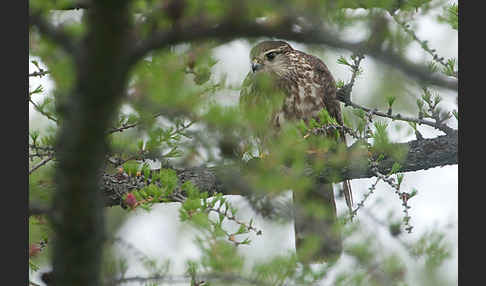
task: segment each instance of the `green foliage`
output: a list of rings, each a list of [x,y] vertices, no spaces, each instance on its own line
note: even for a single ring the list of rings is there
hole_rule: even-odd
[[[345,65],[351,67],[352,65],[352,64],[348,62],[344,56],[340,56],[337,61],[338,65],[339,64]]]
[[[403,180],[404,176],[403,174],[397,174],[397,184],[400,186]]]
[[[405,275],[407,269],[404,262],[400,258],[398,255],[393,254],[388,257],[385,258],[382,264],[383,266],[383,270],[390,278],[390,280],[394,282],[394,285],[406,285],[404,281]]]
[[[389,175],[397,173],[401,167],[401,166],[398,162],[394,162],[394,165],[393,163],[392,168],[390,172],[389,171]]]
[[[357,243],[352,245],[349,249],[350,252],[353,257],[361,264],[370,264],[370,263],[375,257],[373,250],[370,246],[370,241],[362,241],[364,242]]]
[[[153,204],[157,203],[170,201],[170,197],[174,192],[178,184],[178,179],[176,173],[173,169],[160,169],[158,173],[150,171],[147,164],[139,165],[135,163],[125,164],[124,166],[124,171],[131,176],[141,176],[143,175],[146,180],[151,179],[151,183],[142,188],[128,193],[135,197],[138,206],[148,211],[150,210]],[[182,190],[187,192],[190,187],[190,182],[187,182],[182,185]],[[128,194],[123,195],[123,201],[126,201]],[[142,171],[138,171],[140,166]]]
[[[139,80],[137,85],[138,91],[144,99],[152,104],[166,108],[170,108],[184,112],[191,111],[192,108],[196,109],[201,102],[199,94],[203,91],[202,87],[191,83],[185,76],[185,66],[183,61],[173,53],[164,52],[160,52],[152,56],[151,62],[146,61],[138,65],[134,73]],[[147,112],[138,104],[134,106],[143,114]],[[186,88],[182,89],[179,87],[184,84]]]
[[[257,263],[253,268],[253,272],[255,273],[255,277],[259,280],[270,284],[271,285],[280,285],[289,277],[293,277],[296,273],[296,269],[298,261],[296,255],[291,255],[287,256],[278,256],[272,259],[268,262],[262,263]]]
[[[349,158],[344,151],[345,146],[336,142],[341,136],[337,121],[324,109],[318,114],[318,119],[287,124],[277,132],[267,127],[271,115],[280,108],[285,94],[275,89],[272,78],[263,76],[255,78],[255,87],[261,92],[251,98],[247,81],[241,88],[240,106],[223,106],[216,95],[224,95],[238,88],[228,85],[224,77],[215,80],[213,72],[218,66],[212,51],[221,43],[211,38],[200,41],[168,46],[151,54],[132,69],[129,75],[129,91],[107,133],[109,151],[106,172],[122,171],[145,184],[143,188],[135,189],[123,196],[124,203],[133,209],[140,208],[150,211],[154,203],[180,202],[179,219],[195,227],[202,257],[187,262],[187,274],[193,278],[206,273],[220,273],[246,277],[271,285],[281,285],[288,282],[298,285],[309,285],[323,279],[334,285],[407,285],[406,273],[412,270],[405,262],[406,258],[380,246],[380,237],[370,238],[366,235],[377,231],[353,222],[346,224],[345,236],[359,235],[356,240],[346,241],[345,254],[350,256],[354,266],[343,272],[338,271],[335,280],[327,274],[335,268],[333,263],[309,266],[300,264],[294,253],[271,258],[246,269],[246,261],[242,253],[262,233],[251,218],[249,222],[239,219],[238,209],[221,194],[204,192],[189,181],[179,182],[176,170],[167,166],[217,165],[231,163],[245,170],[242,179],[261,197],[272,199],[289,189],[302,196],[314,182],[308,172],[318,172],[329,166],[339,170]],[[374,35],[373,21],[392,12],[408,20],[418,13],[425,14],[441,1],[422,0],[406,1],[380,0],[352,1],[263,1],[253,0],[240,2],[218,0],[200,1],[187,0],[180,16],[166,7],[170,1],[135,0],[131,8],[137,15],[137,32],[140,39],[148,39],[153,31],[175,27],[186,20],[218,23],[224,17],[266,20],[269,27],[285,22],[289,15],[308,15],[325,21],[325,26],[344,34],[344,28],[370,27],[370,34]],[[62,124],[62,103],[71,93],[76,76],[74,59],[48,39],[32,37],[31,54],[42,60],[32,62],[40,71],[40,61],[46,66],[55,86],[54,91],[48,94],[42,85],[35,85],[28,93],[41,116]],[[388,132],[397,121],[381,121],[361,109],[347,106],[344,110],[346,126],[356,132],[369,150],[377,153],[376,163],[390,158],[395,162],[386,177],[395,179],[399,188],[404,178],[400,163],[407,151],[397,149]],[[385,69],[378,85],[363,92],[374,95],[365,105],[377,106],[385,103],[389,109],[410,111],[409,80],[392,70]],[[410,252],[414,258],[422,259],[424,265],[418,265],[418,272],[435,272],[451,255],[445,236],[431,233],[410,244]],[[54,188],[54,163],[47,164],[29,176],[29,196],[31,201],[49,204]],[[29,133],[29,143],[38,154],[31,156],[31,167],[52,154],[58,126],[54,123],[49,130],[34,127]],[[452,115],[439,109],[441,97],[426,87],[416,102],[421,118],[431,118],[441,121]],[[413,40],[400,29],[392,29],[384,24],[383,48],[392,52],[403,53]],[[127,260],[114,253],[105,253],[105,278],[124,278],[128,269]],[[251,156],[259,155],[248,163],[222,152],[221,158],[210,155],[221,146],[221,138],[247,145],[242,153]],[[53,236],[49,224],[44,222],[43,217],[31,216],[29,220],[29,243],[36,243]],[[165,275],[169,273],[168,264],[159,265],[155,258],[148,257],[123,244],[143,265],[150,275]],[[457,58],[450,58],[443,67],[435,59],[429,66],[431,71],[438,71],[457,78]],[[66,1],[29,1],[31,11],[45,11],[73,4]],[[66,33],[79,41],[86,35],[87,25],[82,22],[64,25]],[[447,23],[457,30],[457,4],[447,5],[439,20]],[[382,225],[395,240],[406,236],[401,230],[402,221],[391,219]],[[364,72],[356,63],[356,56],[347,59],[341,55],[336,62],[358,76]],[[304,204],[307,211],[324,216],[323,207],[308,199]],[[41,256],[29,260],[29,267],[35,271],[46,259],[45,251]],[[149,159],[162,162],[161,170],[150,170]],[[407,199],[417,196],[417,189],[412,189]],[[307,251],[312,252],[315,240],[311,239]],[[346,83],[339,79],[337,88],[344,87]],[[417,132],[417,123],[409,122],[410,126]],[[388,280],[379,280],[378,271]],[[331,179],[339,180],[338,176],[331,173]],[[294,26],[306,28],[305,22]],[[146,285],[155,285],[159,282],[146,282]],[[451,113],[458,119],[457,110]],[[285,219],[279,214],[277,221]],[[133,204],[126,203],[133,197]]]
[[[428,64],[428,68],[431,73],[439,71],[439,67],[437,63],[438,62],[432,61],[431,61],[426,64]]]
[[[419,112],[419,118],[429,118],[433,119],[438,123],[442,123],[452,117],[453,113],[446,111],[442,110],[438,105],[442,100],[441,96],[437,92],[433,92],[427,88],[423,88],[423,93],[421,99],[417,99],[417,105]]]
[[[391,108],[396,99],[396,97],[391,95],[386,98],[389,108]]]
[[[237,249],[230,244],[223,241],[213,241],[215,242],[210,242],[208,246],[202,247],[203,255],[201,260],[202,264],[215,271],[216,272],[226,273],[230,272],[238,273],[242,268],[244,260],[237,252]]]
[[[67,57],[65,53],[54,45],[52,42],[41,39],[35,49],[30,49],[30,55],[37,56],[42,59],[42,63],[47,66],[47,70],[49,71],[49,77],[55,82],[56,90],[53,96],[59,101],[73,85],[75,78],[74,66],[71,57]]]
[[[453,30],[458,30],[458,5],[454,3],[452,4],[447,6],[443,8],[443,13],[437,17],[440,22],[445,22],[449,24]]]
[[[456,59],[454,58],[450,58],[449,60],[448,58],[446,65],[443,69],[443,73],[449,76],[456,77],[457,77],[456,64]]]
[[[460,118],[458,118],[459,116],[457,110],[453,110],[452,113],[457,120]]]
[[[281,109],[283,100],[285,98],[285,94],[281,90],[277,89],[273,83],[274,81],[271,75],[263,74],[253,74],[246,78],[242,85],[240,100],[240,108],[245,121],[256,134],[260,134],[268,132],[266,127],[270,124],[272,117],[271,115]]]
[[[397,146],[390,141],[387,130],[389,124],[383,121],[375,121],[374,124],[375,130],[372,135],[373,141],[371,149],[376,153],[391,157],[394,161],[401,162],[404,158],[408,151],[403,148],[397,148]]]
[[[177,177],[175,170],[171,169],[160,169],[159,174],[159,178],[161,183],[166,187],[169,194],[173,193],[177,185],[178,178]]]
[[[414,0],[410,1],[405,1],[401,7],[400,8],[400,9],[407,10],[417,10],[418,8],[427,9],[429,4],[433,1],[431,0]]]
[[[429,271],[433,271],[437,269],[445,260],[451,256],[451,247],[449,243],[445,239],[445,234],[437,231],[430,231],[425,233],[420,237],[418,241],[411,245],[410,252],[415,258],[423,258],[426,267]]]
[[[40,266],[48,261],[49,257],[49,249],[48,245],[49,237],[52,237],[53,233],[52,229],[48,221],[44,217],[40,216],[31,216],[28,221],[29,233],[28,243],[29,253],[29,269],[31,272],[35,272],[39,270]],[[31,252],[34,247],[38,249],[36,253],[32,252],[31,256]]]
[[[353,112],[353,114],[357,120],[356,128],[359,133],[363,136],[367,134],[364,134],[368,122],[366,117],[366,113],[364,110],[360,109],[354,109]]]
[[[345,81],[339,80],[336,82],[336,86],[338,89],[344,87],[344,82]]]
[[[319,118],[321,123],[325,125],[327,124],[331,124],[336,125],[338,124],[336,119],[333,117],[331,117],[326,109],[322,109],[318,114],[318,118]]]
[[[130,176],[135,176],[138,171],[139,167],[139,164],[135,162],[131,161],[124,163],[123,166],[123,170]]]
[[[33,89],[35,90],[29,92],[29,95],[33,95],[37,93],[41,93],[43,92],[43,88],[42,85],[40,85],[35,88],[37,89]]]

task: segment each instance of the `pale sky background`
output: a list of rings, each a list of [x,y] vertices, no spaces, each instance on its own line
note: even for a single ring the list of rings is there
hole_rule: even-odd
[[[425,232],[434,228],[447,229],[447,240],[453,243],[453,257],[444,266],[444,275],[457,282],[458,204],[458,173],[457,164],[423,171],[405,173],[402,190],[418,189],[418,195],[409,201],[410,206],[411,224],[415,227],[412,234],[401,234],[407,240],[416,239]],[[178,220],[178,203],[156,205],[150,213],[139,209],[127,218],[118,235],[152,258],[171,259],[173,274],[182,274],[185,270],[185,262],[188,258],[197,259],[199,254],[194,242],[195,232],[191,227],[181,224]],[[252,242],[249,246],[240,246],[240,252],[248,257],[248,268],[254,262],[259,262],[294,249],[293,227],[291,223],[284,225],[275,225],[254,214],[246,202],[240,196],[229,196],[235,207],[239,207],[238,218],[244,222],[254,218],[256,226],[263,230],[263,236],[250,235]],[[239,86],[249,70],[248,54],[251,47],[246,40],[236,40],[215,49],[214,55],[219,61],[214,68],[213,78],[216,79],[223,74],[227,74],[228,84]],[[429,46],[436,49],[438,54],[446,58],[458,56],[458,40],[456,31],[451,32],[451,28],[446,24],[440,24],[430,17],[419,17],[416,22],[418,27],[417,37],[429,40]],[[371,58],[366,58],[361,65],[365,72],[357,81],[353,90],[353,101],[364,103],[373,87],[369,85],[382,76],[383,66],[374,62]],[[370,197],[365,207],[370,206],[377,200],[383,200],[381,207],[370,210],[383,221],[390,209],[396,210],[396,217],[401,216],[401,203],[387,184],[379,183],[374,195]],[[344,67],[335,63],[339,55],[350,55],[344,51],[326,51],[323,59],[337,79],[348,81],[351,73]],[[358,219],[370,227],[387,248],[396,249],[396,242],[388,237],[387,231],[375,226],[364,212],[358,212]],[[355,202],[359,202],[375,178],[355,180],[351,181]],[[119,249],[129,259],[130,267],[126,276],[143,275],[144,271],[140,264],[133,259],[133,254],[125,249]],[[39,78],[29,78],[30,91],[34,89],[38,84],[42,84],[46,94],[52,90],[53,84],[47,77]],[[46,120],[37,114],[30,105],[29,112],[30,130],[45,126]],[[442,106],[448,110],[457,109],[455,93],[441,91],[443,98]],[[408,55],[416,61],[431,59],[416,43],[408,51]],[[413,134],[406,135],[405,127],[400,132],[390,128],[394,140],[403,142],[416,139]],[[238,92],[228,91],[217,96],[228,104],[238,103]],[[435,137],[441,133],[426,127],[418,127],[425,138]],[[61,22],[65,19],[79,18],[80,12],[70,11],[58,16]],[[342,199],[338,204],[338,213],[346,212],[345,204]],[[305,51],[305,46],[290,42],[294,47]],[[452,128],[457,128],[457,122],[453,119],[448,122]],[[35,71],[35,67],[30,63],[29,73]],[[348,263],[345,256],[342,260],[343,265]],[[35,276],[36,283],[43,284]],[[39,101],[43,96],[35,96]]]

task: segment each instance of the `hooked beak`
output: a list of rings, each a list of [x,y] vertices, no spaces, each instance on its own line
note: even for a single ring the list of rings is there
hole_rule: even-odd
[[[253,72],[255,72],[260,69],[261,69],[263,65],[259,63],[255,62],[252,62],[251,67]]]

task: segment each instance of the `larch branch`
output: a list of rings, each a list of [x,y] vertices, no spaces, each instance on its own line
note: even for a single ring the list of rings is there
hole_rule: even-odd
[[[407,148],[408,152],[401,166],[400,172],[406,172],[417,171],[442,166],[458,164],[457,148],[458,140],[458,132],[454,131],[449,134],[430,139],[424,139],[401,143],[395,143],[396,148]],[[196,167],[175,169],[180,183],[190,181],[202,191],[206,191],[210,194],[221,193],[225,195],[250,195],[254,193],[251,186],[244,179],[243,171],[234,166],[225,166],[221,167]],[[142,176],[134,177],[118,174],[104,174],[99,185],[105,199],[105,206],[121,205],[123,195],[131,191],[143,188],[146,184],[146,179]],[[310,171],[310,176],[315,176],[323,183],[331,182],[330,178],[338,177],[342,180],[376,177],[373,171],[365,159],[360,163],[356,160],[349,160],[342,168],[325,167],[318,175]],[[391,158],[385,157],[376,167],[379,172],[385,174],[390,172],[395,161]],[[349,147],[347,151],[352,152],[353,147]]]
[[[340,49],[345,49],[355,53],[362,53],[367,54],[384,63],[392,66],[400,70],[409,76],[425,83],[457,91],[458,87],[458,83],[456,79],[446,77],[438,73],[431,73],[428,67],[420,64],[414,63],[388,50],[384,50],[378,47],[370,46],[367,41],[359,42],[350,42],[342,40],[332,32],[326,30],[322,28],[311,27],[297,31],[291,28],[298,22],[296,19],[291,19],[281,24],[272,26],[264,23],[259,23],[252,21],[245,21],[227,20],[220,23],[208,23],[202,20],[197,20],[183,26],[177,26],[169,30],[161,30],[153,32],[150,36],[138,43],[133,50],[128,63],[133,64],[154,50],[165,48],[169,46],[181,43],[209,39],[215,39],[223,41],[227,41],[241,38],[270,37],[274,37],[311,44],[321,44]]]

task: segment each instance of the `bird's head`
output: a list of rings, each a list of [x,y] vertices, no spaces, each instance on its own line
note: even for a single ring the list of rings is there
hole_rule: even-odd
[[[287,71],[290,64],[288,53],[294,49],[287,43],[283,41],[263,41],[253,47],[250,53],[251,67],[253,73],[261,73],[259,72],[274,74],[280,77],[284,76]]]

